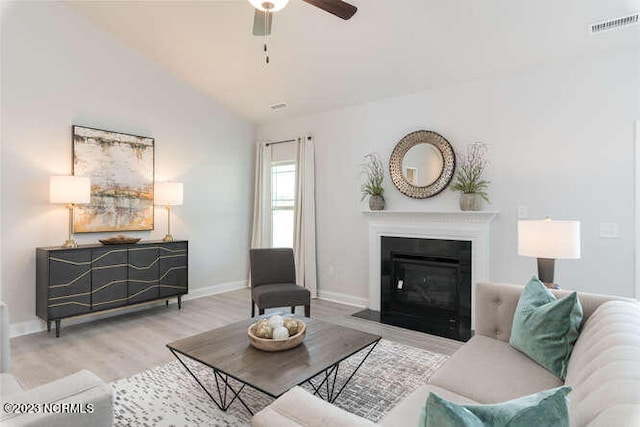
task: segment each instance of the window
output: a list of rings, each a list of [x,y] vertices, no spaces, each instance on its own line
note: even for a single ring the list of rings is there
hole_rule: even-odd
[[[272,164],[272,174],[271,178],[272,192],[272,203],[271,210],[272,214],[271,229],[271,247],[293,247],[294,213],[295,189],[295,163],[289,162],[278,162]]]

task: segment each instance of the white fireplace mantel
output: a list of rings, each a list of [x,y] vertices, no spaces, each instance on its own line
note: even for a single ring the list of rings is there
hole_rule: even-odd
[[[472,245],[472,329],[475,325],[475,312],[474,308],[475,296],[475,283],[489,280],[489,250],[490,224],[498,213],[497,211],[408,211],[385,210],[381,211],[363,211],[369,222],[369,309],[380,311],[381,263],[381,240],[382,236],[470,241]]]
[[[419,217],[432,222],[457,222],[490,223],[499,212],[497,211],[427,211],[405,210],[380,210],[378,211],[368,210],[361,211],[372,218],[388,218],[392,217],[413,216]]]

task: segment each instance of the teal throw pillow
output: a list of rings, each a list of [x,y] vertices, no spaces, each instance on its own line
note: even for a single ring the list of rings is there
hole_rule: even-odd
[[[529,357],[561,379],[565,379],[569,360],[576,340],[579,334],[579,329],[583,314],[576,292],[570,294],[561,299],[557,299],[541,281],[534,277],[525,287],[520,297],[513,320],[509,344]]]
[[[543,426],[569,427],[568,399],[567,395],[572,389],[569,385],[543,391],[537,393],[498,404],[482,405],[460,405],[446,400],[434,393],[430,393],[422,409],[418,427],[529,427]]]

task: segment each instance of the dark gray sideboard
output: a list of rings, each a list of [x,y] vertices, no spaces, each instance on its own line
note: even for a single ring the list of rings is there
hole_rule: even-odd
[[[179,310],[181,307],[181,296],[188,293],[188,241],[147,241],[135,244],[111,245],[82,245],[77,248],[47,247],[36,249],[36,314],[47,322],[47,330],[51,331],[51,322],[56,321],[56,336],[59,337],[61,319],[86,315],[157,300],[167,300],[172,297],[177,297]]]

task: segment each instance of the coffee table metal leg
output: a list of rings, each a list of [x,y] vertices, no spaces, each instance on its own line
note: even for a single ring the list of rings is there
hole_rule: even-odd
[[[330,403],[334,403],[341,393],[377,345],[379,340],[371,344],[369,349],[363,358],[339,389],[337,393],[335,393],[335,388],[338,371],[341,361],[339,361],[324,371],[325,376],[322,382],[317,386],[312,382],[313,378],[307,381],[312,387],[314,390],[314,395],[317,395]],[[327,394],[326,399],[321,395],[321,389],[324,384],[326,386]],[[328,384],[331,382],[331,386]]]
[[[251,415],[255,415],[253,412],[243,400],[240,396],[240,394],[247,384],[244,384],[236,391],[231,385],[229,381],[229,377],[218,370],[214,368],[214,376],[219,399],[219,402],[214,396],[189,368],[173,349],[169,349],[172,353],[185,369],[195,380],[215,404],[219,409],[226,412],[232,403],[237,399]],[[227,402],[227,390],[230,390],[234,397],[229,401]]]
[[[214,372],[216,380],[216,385],[218,389],[218,392],[221,398],[221,403],[222,401],[225,412],[236,399],[240,402],[251,415],[254,415],[253,411],[252,411],[240,396],[240,394],[247,384],[243,384],[237,391],[230,385],[229,379],[227,375],[223,375],[220,371],[214,369]],[[234,396],[227,404],[227,389],[231,391]],[[224,383],[224,397],[223,399],[218,378]]]

